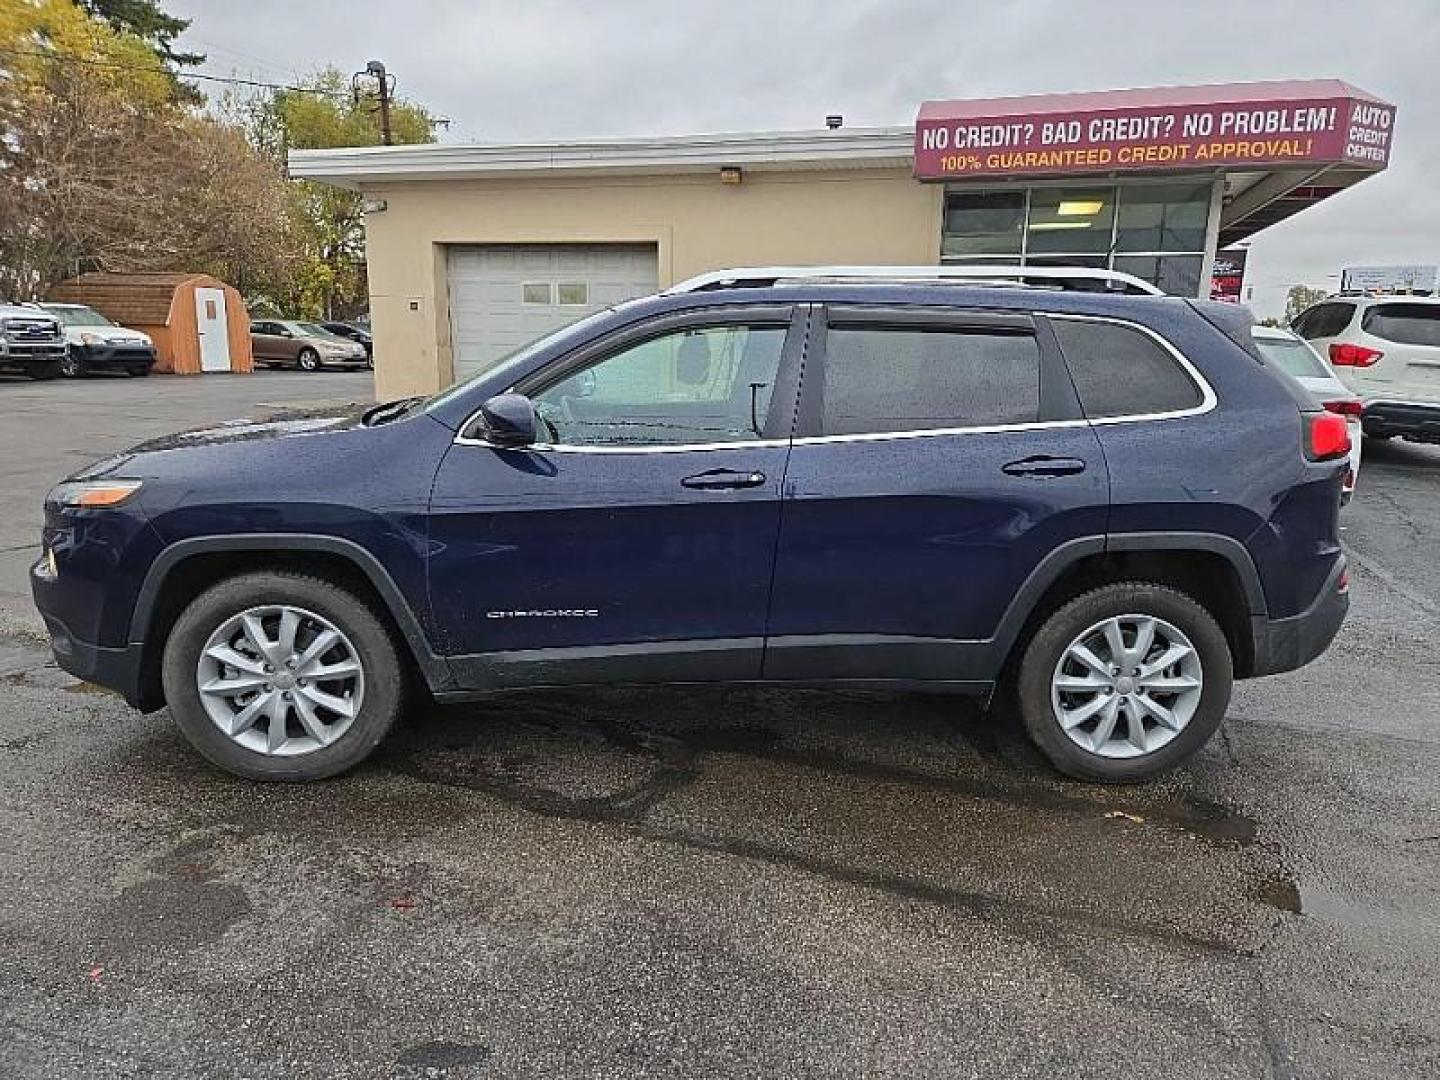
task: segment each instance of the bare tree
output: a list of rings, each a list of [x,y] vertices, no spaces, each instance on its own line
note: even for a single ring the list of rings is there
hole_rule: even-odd
[[[209,272],[243,287],[272,288],[283,284],[298,254],[292,235],[288,184],[275,162],[255,152],[238,129],[196,114],[176,103],[150,101],[83,65],[43,64],[38,78],[6,80],[0,106],[0,293],[18,297],[42,296],[55,283],[84,270],[164,269]]]

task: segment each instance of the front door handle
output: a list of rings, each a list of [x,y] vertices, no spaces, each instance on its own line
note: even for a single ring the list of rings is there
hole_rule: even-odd
[[[1034,455],[1029,457],[1007,463],[1001,468],[1004,473],[1014,476],[1055,477],[1083,473],[1087,464],[1081,459],[1043,455]]]
[[[765,483],[766,477],[762,471],[741,471],[719,468],[686,477],[680,483],[687,488],[707,490],[730,490],[757,487]]]

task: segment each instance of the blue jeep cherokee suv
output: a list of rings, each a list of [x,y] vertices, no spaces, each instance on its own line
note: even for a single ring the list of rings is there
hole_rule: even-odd
[[[167,704],[186,736],[209,760],[246,777],[293,780],[331,776],[363,760],[391,728],[412,688],[446,701],[511,688],[604,683],[749,682],[927,687],[982,694],[1008,687],[1030,737],[1063,773],[1097,781],[1137,781],[1175,764],[1204,744],[1223,719],[1233,680],[1299,668],[1326,648],[1349,603],[1337,519],[1348,446],[1345,425],[1254,352],[1244,311],[1190,300],[1014,286],[799,278],[674,291],[611,308],[547,337],[439,396],[343,412],[231,424],[154,441],[77,473],[47,496],[43,556],[31,575],[60,665],[150,711]]]

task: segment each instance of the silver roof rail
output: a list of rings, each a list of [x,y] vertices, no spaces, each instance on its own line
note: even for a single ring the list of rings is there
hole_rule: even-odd
[[[663,291],[663,296],[730,287],[761,287],[788,282],[875,282],[908,283],[948,282],[1010,286],[1023,285],[1063,289],[1073,282],[1093,282],[1100,287],[1091,291],[1161,296],[1165,293],[1152,284],[1124,272],[1084,267],[972,264],[968,265],[892,266],[784,266],[732,268],[705,273],[683,281]]]

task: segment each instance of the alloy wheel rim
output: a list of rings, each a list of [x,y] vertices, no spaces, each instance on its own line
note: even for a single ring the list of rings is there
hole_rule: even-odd
[[[1203,694],[1203,669],[1197,649],[1184,633],[1166,621],[1144,614],[1125,614],[1101,620],[1077,636],[1064,651],[1052,674],[1051,707],[1062,730],[1073,743],[1090,753],[1110,759],[1136,758],[1154,753],[1175,739],[1192,720]]]
[[[264,605],[247,609],[223,621],[204,644],[197,664],[196,683],[202,705],[220,732],[247,750],[264,755],[291,757],[316,752],[336,742],[351,728],[364,700],[364,671],[358,651],[345,633],[322,615],[291,605]]]

